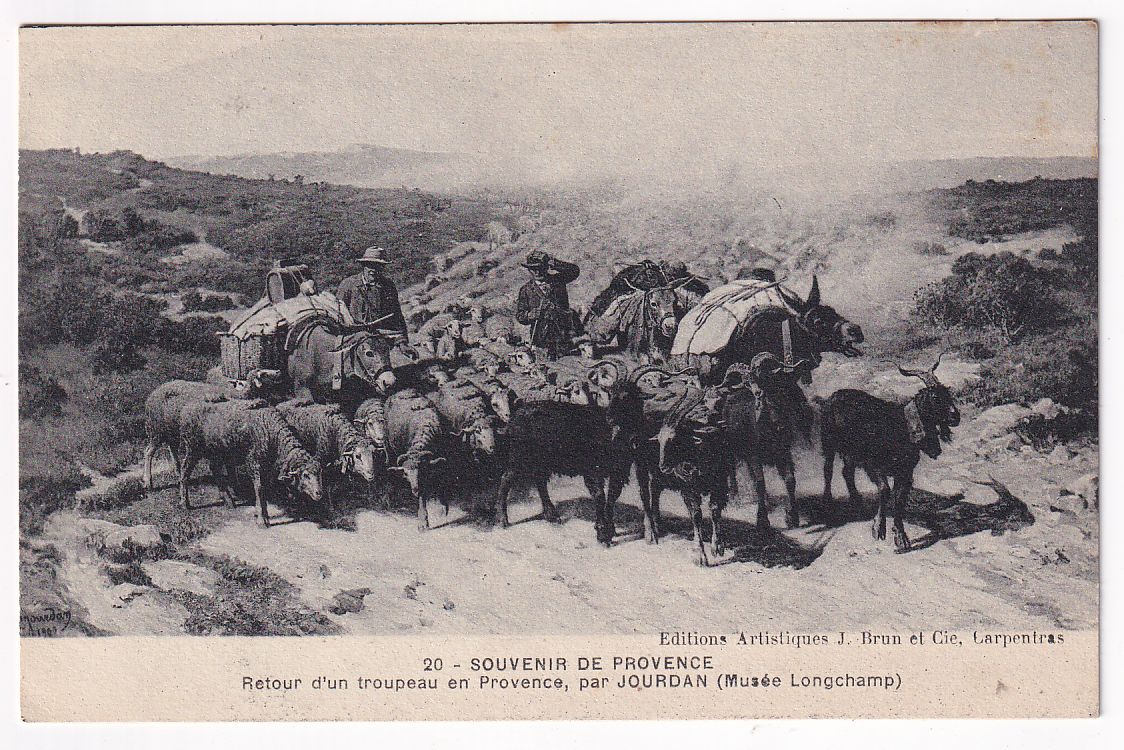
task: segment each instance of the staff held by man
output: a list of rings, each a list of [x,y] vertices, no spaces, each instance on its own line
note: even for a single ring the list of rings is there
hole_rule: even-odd
[[[566,285],[578,278],[581,269],[575,264],[562,261],[541,251],[532,251],[522,265],[527,268],[532,278],[519,290],[516,308],[516,321],[529,327],[529,344],[544,349],[549,357],[555,358],[569,352],[575,335],[582,331],[578,317],[570,307]]]

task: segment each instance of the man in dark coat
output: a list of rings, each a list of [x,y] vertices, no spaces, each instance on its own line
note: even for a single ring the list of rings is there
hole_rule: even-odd
[[[557,357],[569,352],[574,336],[580,333],[580,324],[575,313],[570,309],[566,285],[576,279],[580,273],[578,265],[556,259],[541,251],[532,251],[522,265],[528,269],[533,278],[519,290],[516,308],[516,320],[521,324],[530,326],[529,341],[531,345],[545,349],[550,357]]]
[[[384,274],[388,263],[385,250],[371,246],[358,261],[365,270],[343,280],[338,287],[337,296],[349,310],[356,324],[366,326],[373,330],[388,330],[404,336],[407,331],[395,284]]]

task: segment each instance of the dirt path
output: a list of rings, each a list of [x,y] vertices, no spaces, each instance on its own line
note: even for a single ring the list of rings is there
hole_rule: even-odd
[[[594,543],[590,503],[576,482],[552,482],[567,521],[556,527],[537,519],[537,503],[514,506],[512,529],[483,530],[451,514],[451,525],[420,534],[410,516],[367,511],[359,514],[355,531],[325,530],[305,522],[259,529],[249,508],[200,543],[205,552],[231,555],[270,569],[296,585],[307,605],[320,609],[340,590],[369,587],[365,610],[337,618],[348,632],[370,634],[428,631],[443,633],[615,633],[683,629],[723,632],[751,628],[784,628],[809,631],[877,626],[896,629],[940,625],[956,628],[994,627],[1051,629],[1062,625],[1056,613],[1066,611],[1065,625],[1087,625],[1095,614],[1096,581],[1075,588],[1070,576],[1040,567],[1040,582],[1062,598],[1030,607],[1012,540],[982,532],[944,541],[907,555],[894,554],[891,544],[871,540],[868,521],[857,521],[835,528],[817,524],[758,543],[750,530],[753,507],[733,507],[728,525],[739,551],[709,570],[694,565],[687,524],[674,494],[665,499],[671,534],[656,547],[639,540],[639,504],[633,487],[627,488],[618,521],[619,542],[607,551]],[[925,528],[911,523],[907,528],[914,540],[925,538]],[[773,511],[773,525],[782,523],[781,512]]]
[[[820,457],[805,449],[796,456],[804,526],[759,536],[754,528],[755,504],[737,498],[730,504],[724,528],[732,550],[714,568],[698,568],[681,499],[671,491],[662,500],[667,536],[656,546],[640,540],[641,516],[635,483],[626,487],[617,512],[618,537],[610,550],[595,544],[592,505],[580,480],[554,479],[550,487],[565,522],[556,526],[538,519],[538,499],[512,504],[513,526],[506,530],[481,527],[455,505],[446,519],[436,503],[430,505],[432,531],[418,533],[412,512],[360,509],[348,530],[302,521],[261,529],[252,507],[212,509],[205,523],[210,532],[188,545],[213,558],[228,556],[271,571],[293,585],[301,605],[330,617],[346,633],[548,634],[621,633],[684,630],[727,632],[785,629],[804,632],[868,629],[902,630],[928,627],[1037,630],[1095,627],[1098,617],[1096,509],[1082,511],[1063,491],[1098,470],[1095,450],[1040,452],[1015,444],[1000,422],[1029,409],[1005,407],[981,414],[968,414],[941,459],[921,463],[905,520],[915,551],[896,555],[891,542],[871,539],[872,486],[859,479],[868,501],[862,510],[850,506],[837,476],[834,503],[821,501]],[[72,594],[89,610],[91,623],[111,633],[175,633],[183,624],[184,610],[168,596],[146,596],[116,607],[104,572],[82,552],[77,516],[62,512],[53,517],[46,537],[66,553],[61,571]],[[831,383],[863,382],[869,389],[908,391],[914,387],[882,371],[840,361],[832,364]],[[334,597],[353,589],[368,589],[361,611],[332,615]],[[176,502],[171,488],[145,501],[158,510]],[[948,380],[972,377],[972,366],[951,362]],[[769,475],[769,491],[774,503],[784,490],[778,478]],[[773,528],[783,525],[783,511],[772,510]]]

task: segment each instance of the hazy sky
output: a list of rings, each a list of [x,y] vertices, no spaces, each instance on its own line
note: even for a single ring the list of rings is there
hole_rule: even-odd
[[[269,27],[157,27],[24,30],[21,34],[21,147],[81,146],[84,150],[131,149],[150,157],[335,149],[352,143],[557,160],[574,170],[659,164],[677,168],[736,161],[750,165],[992,155],[1096,155],[1097,31],[1091,24],[858,24]]]

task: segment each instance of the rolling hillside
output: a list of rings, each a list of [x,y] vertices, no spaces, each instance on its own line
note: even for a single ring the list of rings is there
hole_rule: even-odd
[[[67,150],[21,151],[19,185],[21,226],[52,221],[61,239],[72,239],[101,250],[97,263],[105,280],[122,287],[156,291],[186,290],[198,286],[257,295],[263,271],[274,259],[308,262],[324,283],[333,283],[354,270],[351,260],[370,244],[383,245],[397,259],[391,272],[400,283],[410,283],[423,277],[429,257],[462,241],[478,239],[495,212],[486,202],[401,189],[366,189],[294,180],[256,180],[176,169],[129,152],[83,155]],[[176,262],[168,260],[196,242],[218,250],[197,255],[196,262]]]

